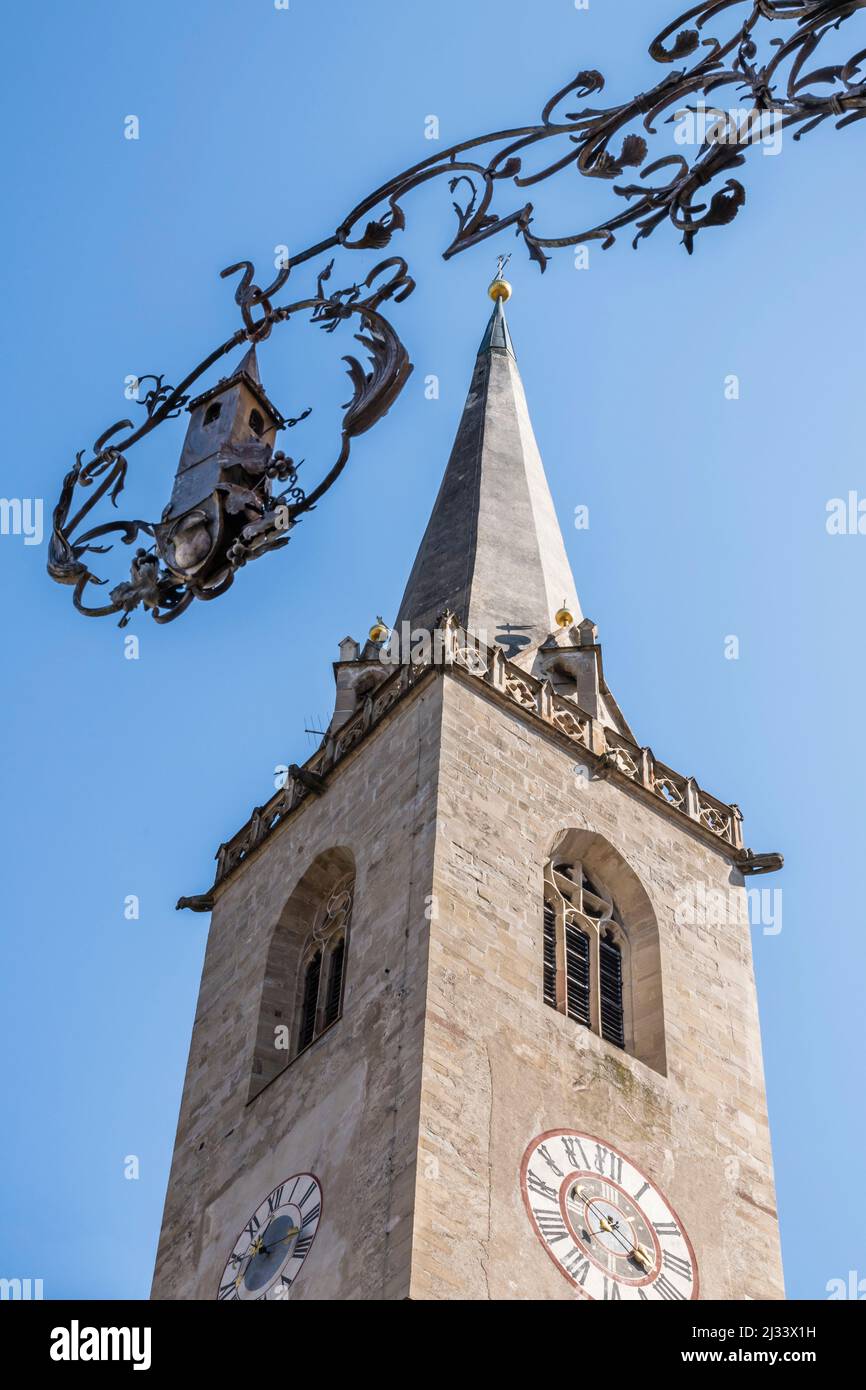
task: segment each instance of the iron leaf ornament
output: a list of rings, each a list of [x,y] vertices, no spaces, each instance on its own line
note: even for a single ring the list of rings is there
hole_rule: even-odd
[[[299,518],[314,508],[345,468],[353,439],[376,425],[397,399],[412,369],[406,350],[380,306],[403,301],[415,287],[406,261],[395,255],[377,264],[364,281],[328,293],[334,258],[318,272],[315,294],[280,306],[275,300],[300,265],[333,252],[384,250],[407,223],[403,204],[410,192],[437,178],[447,179],[457,227],[443,254],[445,260],[511,228],[543,272],[552,250],[597,241],[607,250],[623,228],[632,227],[635,248],[664,222],[672,223],[690,254],[700,231],[732,222],[745,202],[745,188],[731,173],[745,164],[758,121],[770,120],[797,140],[829,119],[840,129],[866,117],[865,46],[843,62],[822,64],[817,56],[829,35],[866,9],[866,0],[701,0],[667,26],[649,45],[650,57],[669,70],[656,85],[618,106],[597,106],[605,81],[599,72],[585,69],[549,99],[536,124],[471,138],[405,170],[362,200],[326,239],[286,256],[269,285],[259,287],[253,262],[241,261],[221,271],[223,278],[238,276],[234,293],[242,325],[174,387],[160,374],[139,377],[144,421],[119,420],[76,457],[54,509],[47,570],[54,580],[73,587],[74,606],[88,617],[119,614],[121,627],[143,606],[159,624],[173,621],[196,599],[209,600],[224,594],[246,562],[285,546]],[[352,391],[341,421],[339,448],[326,474],[308,493],[299,483],[298,464],[274,445],[277,433],[296,427],[310,412],[286,419],[269,400],[258,376],[255,346],[298,314],[330,333],[349,322],[365,356],[345,355]],[[112,520],[81,530],[94,508],[105,498],[116,508],[124,487],[130,451],[141,439],[186,409],[191,419],[171,498],[159,521]],[[569,235],[543,235],[525,191],[569,169],[586,178],[611,181],[615,202],[607,220]],[[726,89],[738,104],[727,113],[714,104],[717,120],[692,157],[673,152],[649,161],[650,145],[663,119],[669,124]],[[114,585],[101,605],[89,603],[90,588],[107,584],[91,570],[90,557],[106,553],[117,538],[134,552],[128,578]],[[195,396],[192,388],[222,359],[243,346],[249,350],[233,374]],[[512,206],[496,209],[508,191]]]

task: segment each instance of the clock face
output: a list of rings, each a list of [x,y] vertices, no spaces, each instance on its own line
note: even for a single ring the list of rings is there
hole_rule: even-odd
[[[662,1193],[646,1174],[608,1142],[576,1131],[555,1129],[533,1139],[522,1160],[521,1183],[524,1202],[536,1234],[558,1269],[583,1297],[593,1300],[686,1300],[698,1298],[699,1280],[694,1250],[681,1222]]]
[[[320,1184],[312,1174],[300,1173],[286,1179],[262,1201],[238,1237],[224,1269],[217,1297],[221,1300],[273,1300],[287,1298],[314,1241],[321,1215],[322,1195]]]

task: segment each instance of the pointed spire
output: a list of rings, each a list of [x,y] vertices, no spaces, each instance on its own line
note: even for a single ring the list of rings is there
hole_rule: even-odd
[[[464,410],[440,490],[400,606],[397,627],[407,620],[413,628],[432,629],[445,609],[453,610],[462,625],[492,645],[498,641],[509,656],[540,644],[556,629],[556,612],[565,606],[579,623],[582,616],[564,544],[533,431],[504,309],[512,288],[500,276],[489,289],[496,304],[481,343]]]
[[[498,297],[479,348],[479,354],[495,348],[509,352],[515,358],[513,345],[504,310],[504,297]]]

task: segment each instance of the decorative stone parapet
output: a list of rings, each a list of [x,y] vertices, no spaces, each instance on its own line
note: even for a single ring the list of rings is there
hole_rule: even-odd
[[[765,872],[781,866],[781,855],[756,855],[743,847],[741,814],[737,805],[722,802],[679,773],[657,760],[649,748],[642,748],[601,723],[568,698],[556,694],[550,682],[533,677],[505,658],[500,647],[490,648],[458,626],[451,615],[443,615],[443,642],[433,645],[426,659],[401,663],[351,719],[341,726],[301,768],[293,768],[285,785],[266,804],[255,809],[247,823],[218,850],[214,888],[237,869],[309,795],[322,795],[328,775],[400,703],[427,673],[438,668],[485,688],[492,697],[506,702],[531,723],[537,723],[576,748],[600,776],[619,778],[654,799],[676,818],[688,821],[701,833],[729,847],[732,859],[744,873]],[[210,906],[210,893],[198,899],[181,899],[185,906]]]

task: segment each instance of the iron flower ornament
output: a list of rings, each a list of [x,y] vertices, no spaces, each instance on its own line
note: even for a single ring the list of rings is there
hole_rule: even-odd
[[[406,349],[380,306],[404,301],[416,284],[403,257],[392,256],[376,265],[363,282],[328,292],[334,257],[318,272],[315,294],[279,306],[275,300],[301,265],[334,252],[384,250],[407,224],[403,202],[413,190],[434,179],[447,177],[457,223],[445,260],[512,227],[542,272],[553,250],[598,240],[606,250],[624,227],[633,227],[633,246],[670,221],[690,254],[700,231],[731,223],[745,202],[745,188],[730,173],[745,164],[756,120],[769,118],[796,140],[829,119],[840,129],[866,117],[866,84],[861,73],[866,46],[841,63],[809,66],[829,35],[866,8],[866,0],[702,0],[667,26],[649,45],[651,59],[666,66],[693,59],[623,104],[605,108],[581,105],[604,90],[604,77],[586,69],[552,96],[535,124],[471,138],[411,167],[368,195],[325,240],[287,255],[270,284],[260,288],[252,261],[237,262],[220,273],[239,277],[234,290],[242,325],[173,387],[160,374],[139,377],[144,421],[118,420],[75,458],[54,509],[47,570],[54,580],[73,587],[73,605],[88,617],[119,614],[122,627],[140,605],[160,624],[175,620],[196,599],[211,600],[226,592],[245,563],[287,545],[290,531],[333,485],[348,462],[352,441],[384,417],[413,371]],[[294,459],[274,446],[277,433],[297,427],[309,412],[286,419],[264,394],[254,350],[281,324],[302,315],[329,333],[350,322],[367,360],[345,355],[353,395],[345,405],[335,457],[319,482],[305,492]],[[191,420],[171,499],[159,520],[111,520],[80,529],[105,496],[117,508],[135,444],[187,408]],[[611,181],[616,202],[606,221],[567,236],[541,235],[533,203],[522,192],[571,168],[583,177]],[[751,109],[722,112],[692,159],[679,152],[646,162],[661,118],[670,123],[696,107],[682,104],[716,95],[725,88],[744,94]],[[91,589],[108,583],[91,570],[89,557],[105,554],[118,534],[123,544],[136,547],[128,577],[114,585],[101,605],[88,602]],[[244,346],[248,352],[231,375],[195,396],[192,389],[217,363]],[[510,209],[495,210],[506,189],[518,191]],[[629,168],[639,170],[639,182],[616,183]],[[535,168],[527,163],[539,150],[545,156]]]

